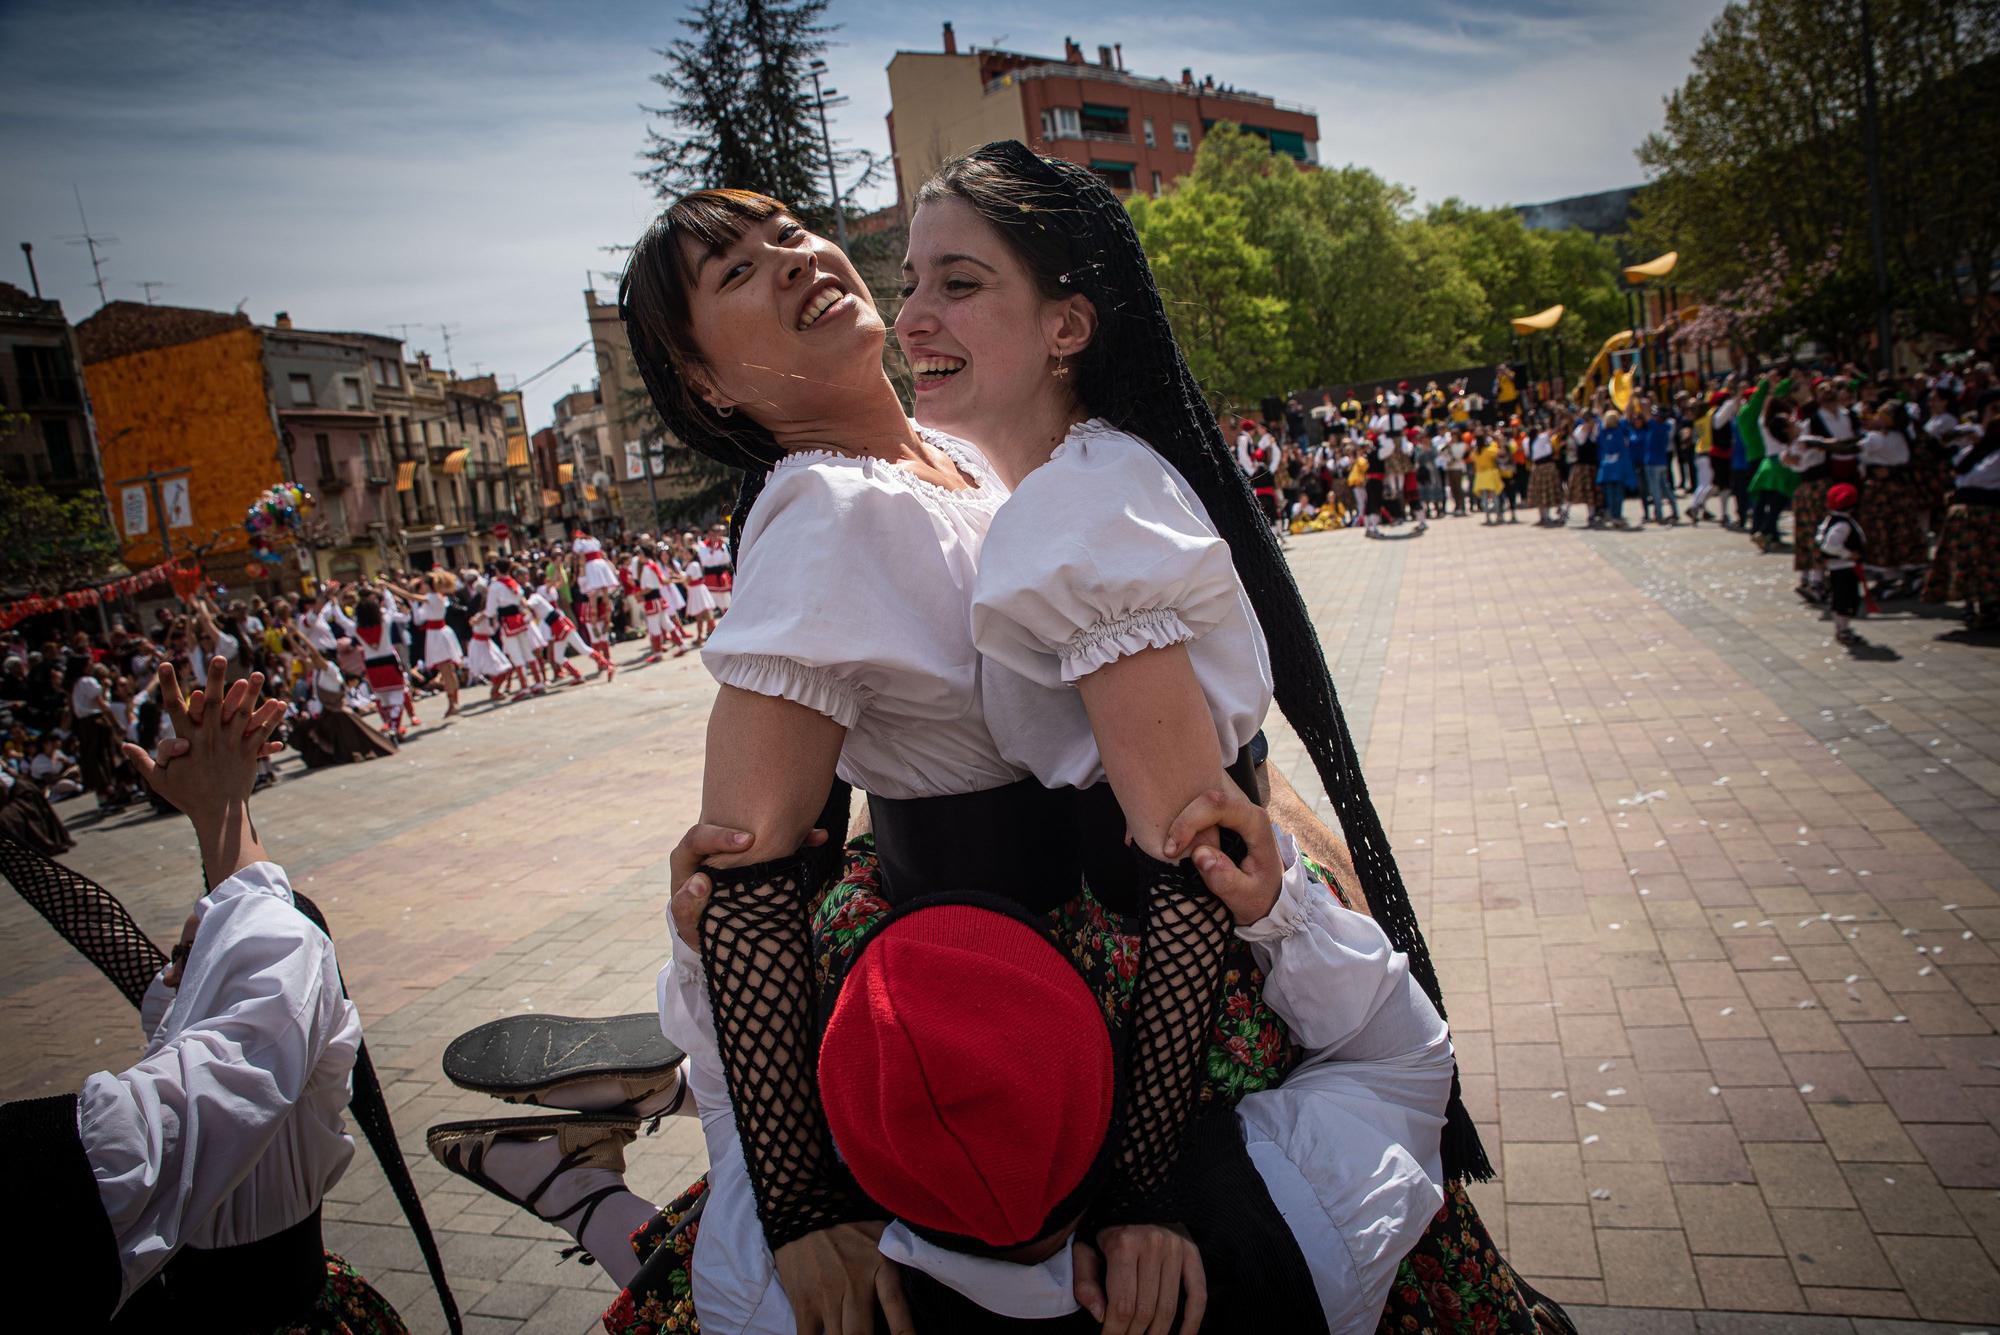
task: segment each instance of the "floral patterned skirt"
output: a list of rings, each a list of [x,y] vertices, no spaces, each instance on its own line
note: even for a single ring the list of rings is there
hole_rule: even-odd
[[[1569,503],[1584,505],[1595,511],[1602,508],[1604,501],[1603,494],[1593,475],[1594,467],[1578,464],[1571,467],[1567,495]]]
[[[1379,1327],[1380,1335],[1438,1331],[1442,1335],[1543,1335],[1572,1331],[1558,1308],[1537,1309],[1538,1299],[1503,1260],[1462,1188],[1454,1184],[1429,1229],[1400,1267]],[[1243,1095],[1278,1085],[1300,1057],[1282,1022],[1262,1001],[1263,976],[1246,942],[1233,941],[1210,1032],[1202,1100],[1233,1103]],[[635,1254],[643,1260],[640,1273],[603,1316],[608,1335],[676,1335],[700,1330],[691,1295],[691,1267],[700,1218],[688,1218],[707,1187],[704,1177],[631,1235]],[[1121,1024],[1132,1003],[1140,946],[1136,923],[1110,911],[1085,887],[1077,897],[1049,913],[1052,932],[1096,994],[1109,1022]],[[811,930],[816,980],[823,991],[835,985],[876,919],[891,908],[880,888],[879,866],[869,835],[851,842],[842,875],[812,908]],[[1324,869],[1308,860],[1308,870],[1345,905],[1347,898]]]
[[[1865,563],[1870,569],[1917,567],[1926,564],[1927,499],[1922,481],[1915,475],[1912,467],[1904,466],[1865,479],[1855,514],[1867,541]]]
[[[1526,502],[1529,508],[1552,509],[1563,503],[1564,490],[1559,470],[1554,461],[1550,459],[1535,463],[1529,478]]]
[[[326,1252],[326,1282],[311,1311],[300,1321],[277,1328],[273,1335],[407,1335],[407,1329],[395,1308],[343,1258],[333,1252]]]
[[[1825,558],[1814,539],[1818,526],[1827,512],[1827,498],[1831,484],[1824,478],[1800,482],[1792,496],[1794,569],[1800,571],[1823,570]],[[1873,532],[1863,521],[1863,532],[1867,534],[1872,546]]]
[[[1954,504],[1947,513],[1938,547],[1922,589],[1922,601],[1934,603],[1964,601],[1989,614],[2000,611],[2000,506]]]

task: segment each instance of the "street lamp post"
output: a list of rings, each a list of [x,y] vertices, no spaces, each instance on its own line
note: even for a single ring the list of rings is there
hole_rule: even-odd
[[[824,150],[826,154],[831,206],[834,210],[838,245],[844,253],[848,251],[849,244],[840,192],[837,184],[836,167],[826,112],[829,98],[837,94],[838,89],[828,88],[822,89],[821,80],[827,69],[825,62],[817,59],[810,63],[808,71],[814,86],[814,101],[821,125]]]

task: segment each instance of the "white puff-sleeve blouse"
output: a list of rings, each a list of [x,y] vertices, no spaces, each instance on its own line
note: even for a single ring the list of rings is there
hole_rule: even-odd
[[[777,464],[744,527],[731,606],[703,650],[704,666],[724,685],[792,701],[826,715],[847,730],[838,767],[839,776],[871,793],[894,799],[971,792],[1013,783],[1026,773],[1002,760],[984,720],[979,688],[980,661],[969,632],[972,586],[986,533],[1006,493],[970,445],[925,429],[925,439],[951,457],[977,486],[954,490],[931,484],[886,461],[817,451],[795,452]]]
[[[1226,545],[1199,499],[1181,476],[1142,441],[1095,418],[1072,428],[1050,459],[1020,483],[988,532],[972,603],[973,639],[985,661],[986,720],[1003,755],[1050,786],[1090,786],[1105,777],[1100,756],[1074,684],[1109,663],[1144,650],[1184,643],[1215,723],[1220,758],[1226,766],[1258,730],[1272,700],[1272,675],[1265,641]]]

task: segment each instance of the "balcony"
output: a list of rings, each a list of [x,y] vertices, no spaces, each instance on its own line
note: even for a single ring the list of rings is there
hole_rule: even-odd
[[[28,409],[72,408],[81,407],[82,401],[78,379],[67,375],[29,375],[22,378],[20,384],[21,408]]]

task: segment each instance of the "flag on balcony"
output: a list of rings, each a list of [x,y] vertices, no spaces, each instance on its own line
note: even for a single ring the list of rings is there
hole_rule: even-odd
[[[447,475],[461,474],[465,471],[469,448],[457,448],[447,454],[443,462],[442,471]]]
[[[397,492],[404,492],[413,490],[414,484],[414,475],[416,464],[412,461],[405,461],[398,464],[396,487]]]

